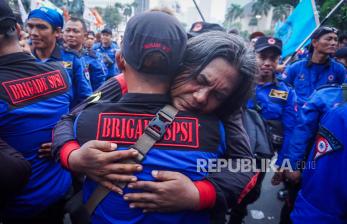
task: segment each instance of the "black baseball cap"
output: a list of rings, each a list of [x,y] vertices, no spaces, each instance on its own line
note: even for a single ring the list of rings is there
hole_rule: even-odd
[[[103,33],[104,33],[112,35],[112,30],[109,28],[105,28],[100,32]]]
[[[2,22],[6,20],[12,20],[15,24],[16,22],[16,18],[12,10],[9,6],[7,2],[4,0],[0,0],[0,22]]]
[[[219,24],[204,22],[201,21],[193,23],[191,27],[189,32],[188,33],[188,38],[190,38],[199,35],[199,34],[211,31],[225,31],[225,29],[221,26]]]
[[[282,42],[280,39],[272,37],[262,36],[260,37],[259,37],[255,43],[254,48],[255,52],[259,53],[260,52],[267,49],[272,48],[277,51],[280,55],[282,51]]]
[[[312,34],[311,39],[318,39],[322,36],[329,33],[333,33],[338,34],[338,29],[334,28],[335,27],[322,26],[320,27]]]
[[[175,17],[159,11],[150,11],[133,16],[128,22],[125,31],[123,41],[122,54],[126,62],[135,70],[144,73],[166,75],[174,74],[178,69],[183,57],[186,48],[187,38],[186,32],[179,21]],[[164,64],[158,67],[145,65],[144,64],[145,57],[154,52],[159,52],[164,58]]]
[[[335,54],[335,57],[338,58],[347,58],[347,47],[343,47],[343,48],[338,49]]]

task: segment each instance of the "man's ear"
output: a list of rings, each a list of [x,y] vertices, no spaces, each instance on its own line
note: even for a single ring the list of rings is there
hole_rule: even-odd
[[[312,42],[311,42],[313,47],[315,48],[317,46],[318,40],[317,39],[313,39]]]
[[[21,26],[17,23],[16,22],[15,29],[16,27],[16,32],[19,40],[20,38],[21,40],[21,30],[22,30]]]
[[[61,27],[57,27],[54,32],[55,32],[55,34],[56,38],[60,38],[63,33],[62,32],[62,28]]]
[[[117,65],[119,69],[124,70],[125,68],[125,61],[122,55],[121,51],[117,51],[116,55],[116,59]]]

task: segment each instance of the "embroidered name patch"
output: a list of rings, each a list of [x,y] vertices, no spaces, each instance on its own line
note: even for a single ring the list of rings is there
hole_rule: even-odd
[[[103,113],[99,114],[96,140],[111,141],[116,143],[129,144],[134,144],[142,134],[154,115],[142,114],[118,113]],[[154,145],[161,146],[185,147],[192,148],[199,148],[199,139],[198,118],[182,117],[176,117],[175,120],[167,130],[162,139]]]
[[[278,98],[280,99],[287,100],[288,96],[288,92],[286,91],[279,90],[273,89],[272,88],[269,94],[270,97]]]
[[[11,102],[15,105],[23,102],[38,98],[39,97],[48,95],[55,92],[67,89],[68,86],[62,75],[59,70],[46,73],[37,75],[31,77],[18,79],[4,82],[2,84],[7,93],[10,98]]]
[[[62,61],[62,63],[63,67],[67,69],[71,69],[72,67],[72,62],[64,61]]]

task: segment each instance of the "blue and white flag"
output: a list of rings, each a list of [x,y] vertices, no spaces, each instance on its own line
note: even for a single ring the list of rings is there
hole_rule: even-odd
[[[297,51],[299,46],[307,37],[311,35],[315,28],[319,26],[319,21],[314,0],[303,0],[296,6],[291,15],[287,19],[283,25],[279,28],[275,34],[275,38],[276,37],[282,40],[283,44],[282,56],[283,58]]]

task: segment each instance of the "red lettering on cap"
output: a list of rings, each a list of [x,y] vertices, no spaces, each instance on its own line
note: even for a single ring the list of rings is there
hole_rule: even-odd
[[[171,48],[161,43],[146,43],[148,44],[144,44],[144,49],[152,49],[154,48],[161,49],[166,52],[170,52],[171,50]]]

